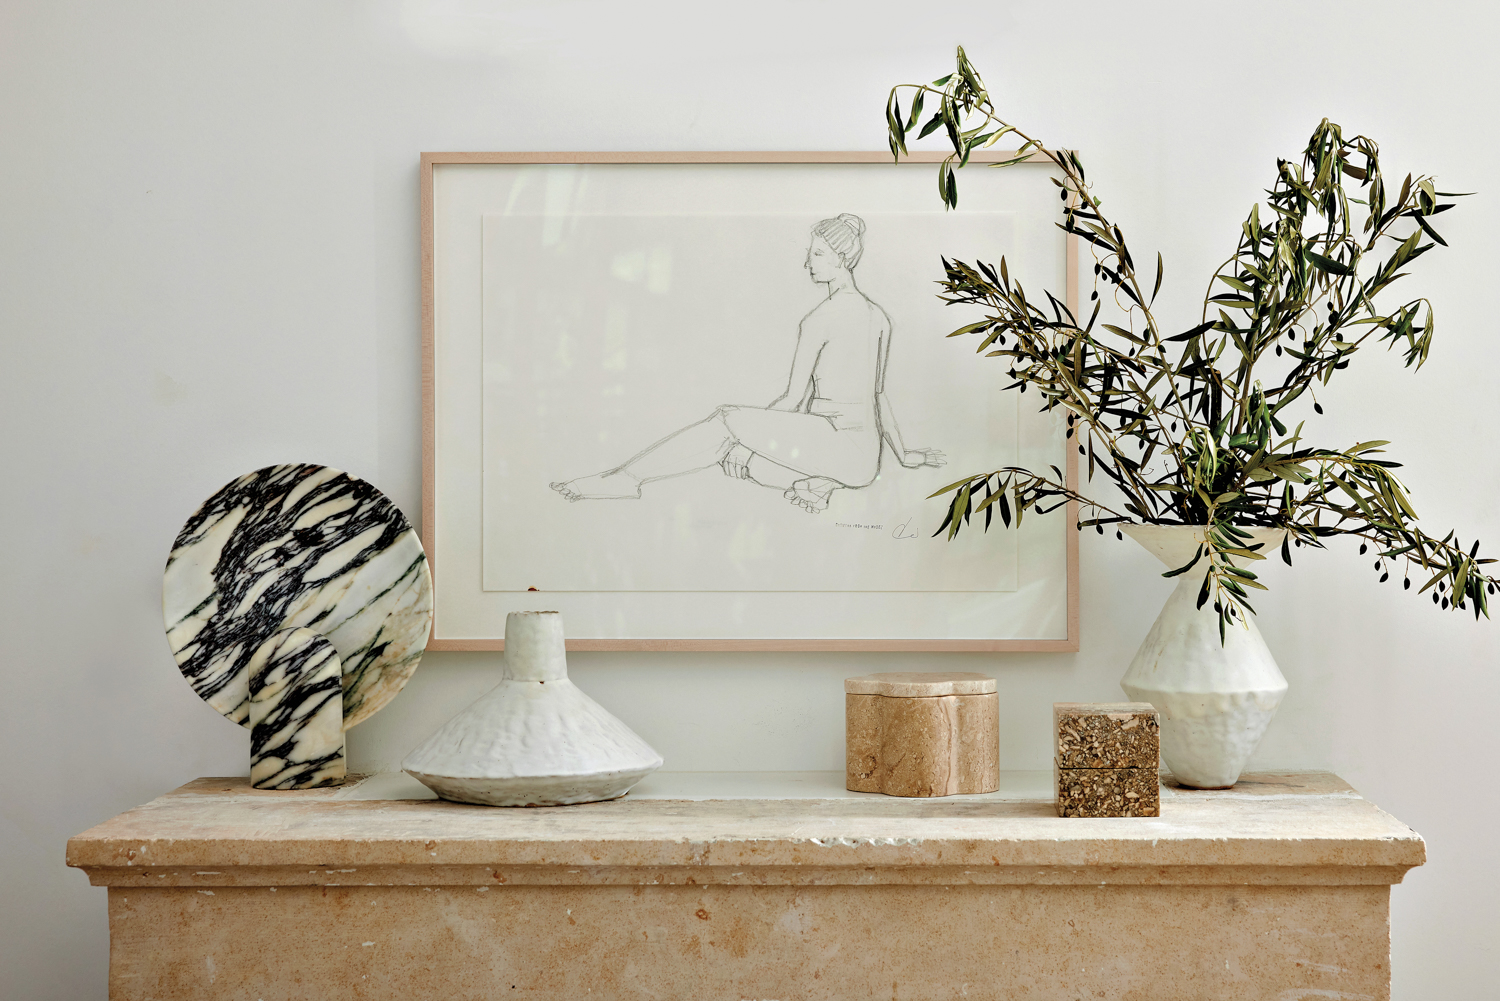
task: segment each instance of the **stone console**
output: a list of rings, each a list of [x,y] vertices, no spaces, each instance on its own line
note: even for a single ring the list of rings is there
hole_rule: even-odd
[[[1049,774],[1003,773],[999,794],[909,801],[842,791],[842,773],[787,773],[782,776],[656,775],[623,800],[562,808],[508,809],[378,797],[407,795],[391,775],[340,789],[261,793],[242,779],[200,779],[72,838],[66,860],[109,891],[111,999],[703,999],[989,998],[1072,999],[1383,999],[1389,996],[1389,888],[1426,857],[1422,838],[1328,773],[1249,774],[1231,791],[1198,793],[1164,786],[1157,818],[1062,819],[1053,812]]]

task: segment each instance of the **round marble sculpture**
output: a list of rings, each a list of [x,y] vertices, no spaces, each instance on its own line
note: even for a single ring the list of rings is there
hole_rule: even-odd
[[[496,806],[551,806],[607,800],[623,796],[646,775],[663,765],[662,757],[628,727],[576,687],[567,677],[562,620],[557,612],[517,612],[508,614],[505,631],[505,674],[500,684],[433,734],[406,757],[401,767],[446,800]]]
[[[306,626],[330,641],[341,663],[343,729],[348,729],[378,711],[398,693],[418,665],[431,628],[432,584],[423,547],[404,515],[374,485],[321,464],[289,464],[265,467],[232,481],[207,500],[188,520],[175,542],[163,576],[163,612],[168,640],[181,671],[201,698],[234,722],[250,727],[250,674],[252,658],[265,641],[283,628]]]

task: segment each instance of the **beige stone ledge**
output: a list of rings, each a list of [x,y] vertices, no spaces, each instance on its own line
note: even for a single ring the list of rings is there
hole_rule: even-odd
[[[256,792],[241,779],[202,779],[71,839],[67,859],[109,890],[111,998],[120,1001],[285,999],[622,1001],[1025,998],[1036,1001],[1385,1000],[1389,998],[1389,887],[1425,858],[1422,839],[1326,772],[1249,776],[1232,791],[1196,793],[1164,786],[1159,818],[1058,819],[1047,795],[1050,775],[1003,775],[999,793],[925,801],[841,793],[834,774],[662,777],[625,801],[577,807],[509,810],[396,798],[405,787],[392,776],[335,791]]]
[[[341,868],[286,866],[234,866],[220,871],[165,867],[84,867],[93,885],[113,887],[396,886],[528,886],[611,885],[615,886],[730,885],[758,886],[909,885],[965,886],[970,885],[1325,885],[1392,885],[1401,881],[1409,866],[1096,866],[1086,867],[992,866],[981,868],[918,865],[873,867],[762,866],[599,867],[529,866],[364,866]]]
[[[267,792],[252,790],[244,779],[200,779],[71,839],[66,859],[100,885],[417,885],[484,885],[507,879],[529,884],[848,883],[1099,883],[1112,870],[1118,883],[1394,883],[1426,857],[1421,837],[1325,772],[1251,776],[1228,793],[1193,793],[1165,788],[1158,818],[1057,818],[1049,801],[973,797],[910,801],[880,796],[838,799],[691,800],[635,799],[551,809],[501,809],[440,802],[341,799],[339,791]]]

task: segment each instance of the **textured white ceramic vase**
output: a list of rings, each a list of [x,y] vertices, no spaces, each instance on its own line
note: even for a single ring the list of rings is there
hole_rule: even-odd
[[[1202,563],[1178,577],[1175,588],[1130,665],[1120,685],[1132,700],[1151,703],[1161,714],[1161,757],[1176,779],[1185,785],[1202,789],[1233,786],[1271,721],[1288,687],[1251,615],[1229,623],[1221,644],[1217,615],[1210,600],[1201,610],[1195,606],[1208,565]],[[1173,570],[1188,563],[1205,536],[1203,526],[1122,526],[1122,530]],[[1263,544],[1262,551],[1271,559],[1285,534],[1280,529],[1250,529],[1254,541]]]
[[[555,612],[516,612],[507,616],[505,635],[505,678],[498,686],[447,723],[408,755],[401,767],[446,800],[496,806],[554,806],[612,799],[622,796],[643,777],[663,765],[663,758],[636,734],[568,680],[561,615]]]

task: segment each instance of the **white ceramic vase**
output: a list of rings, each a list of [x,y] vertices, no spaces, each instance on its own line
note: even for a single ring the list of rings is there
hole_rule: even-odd
[[[1225,788],[1233,785],[1260,741],[1288,687],[1251,615],[1229,622],[1221,644],[1217,615],[1210,600],[1201,610],[1195,606],[1208,566],[1204,561],[1181,576],[1130,665],[1120,685],[1132,700],[1151,703],[1161,714],[1161,756],[1177,782],[1195,788]],[[1122,526],[1122,530],[1173,570],[1187,564],[1204,538],[1204,526],[1146,526]],[[1285,532],[1279,529],[1247,529],[1269,559],[1273,557]]]
[[[507,615],[505,635],[505,676],[498,686],[447,723],[408,755],[401,767],[444,799],[492,806],[550,806],[607,800],[625,795],[639,780],[662,765],[663,758],[636,734],[568,680],[561,616],[555,612],[518,612]]]

